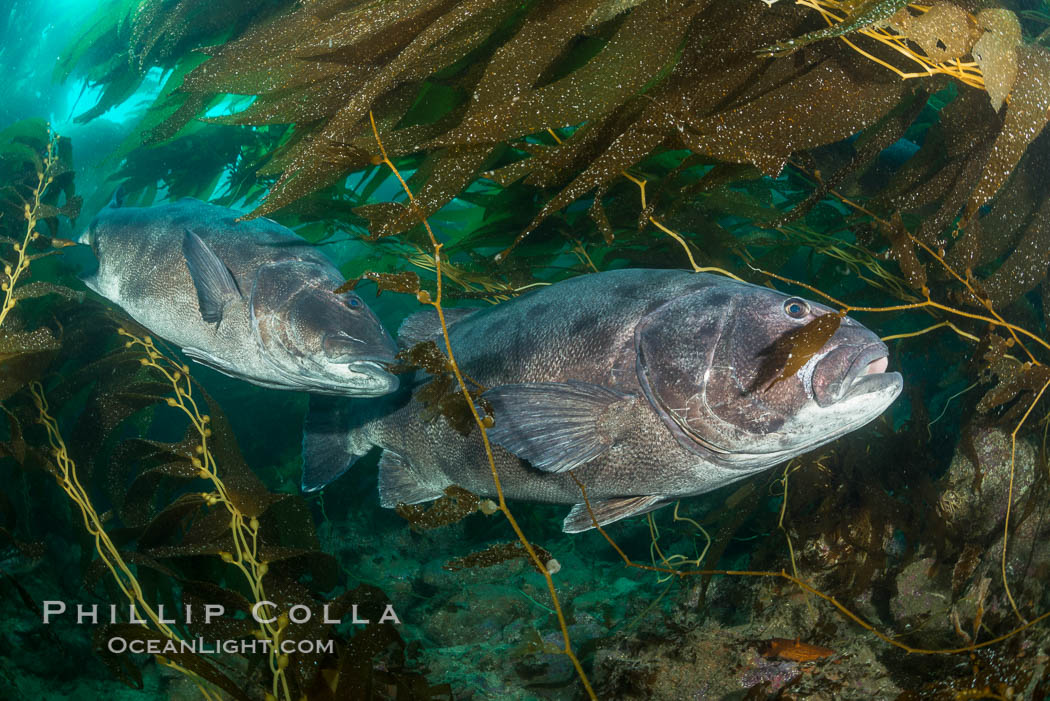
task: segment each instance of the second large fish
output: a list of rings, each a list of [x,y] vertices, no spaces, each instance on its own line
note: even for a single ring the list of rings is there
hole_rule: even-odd
[[[354,293],[335,294],[343,279],[331,261],[288,229],[266,218],[237,223],[238,211],[188,198],[169,204],[147,208],[121,207],[117,198],[92,221],[79,242],[90,245],[99,261],[98,271],[84,280],[91,289],[123,308],[131,317],[157,335],[181,347],[188,356],[223,373],[262,386],[327,394],[368,397],[384,395],[398,388],[398,379],[385,369],[397,351],[394,342],[362,299]]]

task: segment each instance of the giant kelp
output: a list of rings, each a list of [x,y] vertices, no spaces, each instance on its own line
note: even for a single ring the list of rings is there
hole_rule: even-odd
[[[96,651],[126,683],[142,688],[140,668],[107,650],[104,642],[113,636],[158,644],[158,662],[185,674],[207,698],[253,698],[265,692],[276,698],[342,698],[355,693],[372,694],[386,683],[400,688],[407,698],[440,698],[446,693],[406,666],[402,652],[405,644],[390,623],[372,623],[349,636],[319,622],[323,614],[338,620],[358,605],[375,619],[388,601],[380,589],[364,586],[349,590],[339,583],[338,568],[330,556],[320,553],[311,515],[300,497],[270,492],[244,462],[232,432],[218,405],[195,383],[187,367],[169,359],[141,329],[119,327],[110,314],[92,305],[64,309],[67,369],[49,387],[33,382],[28,397],[14,398],[7,412],[16,430],[2,452],[28,468],[50,472],[71,501],[71,525],[79,522],[87,529],[80,560],[85,589],[120,605],[124,622],[110,623],[96,637]],[[182,642],[201,639],[257,641],[253,646],[218,656],[181,648]],[[227,613],[210,622],[200,615],[205,603],[222,604]],[[287,652],[277,648],[283,642],[311,641],[309,647]],[[163,613],[183,610],[187,604],[199,612],[191,620]],[[180,418],[188,424],[182,437],[168,438]],[[51,406],[78,407],[72,416]],[[331,650],[314,647],[318,641],[331,641]],[[249,617],[261,604],[262,622]],[[300,606],[299,615],[288,616],[291,606]]]
[[[855,183],[886,212],[899,210],[926,243],[948,243],[948,228],[958,219],[962,236],[952,262],[988,266],[1003,248],[979,233],[988,201],[1017,203],[1022,177],[1009,178],[1022,157],[1039,160],[1050,62],[1045,49],[1024,39],[1025,22],[1009,11],[988,9],[974,15],[951,3],[908,9],[895,2],[848,3],[829,0],[792,8],[783,3],[662,2],[324,2],[296,8],[275,5],[253,15],[232,1],[223,7],[225,35],[191,1],[125,4],[101,14],[62,60],[63,71],[81,70],[101,86],[121,83],[93,56],[117,47],[121,74],[151,66],[176,67],[138,133],[154,149],[189,138],[211,138],[198,120],[253,127],[254,146],[220,150],[180,142],[175,150],[207,158],[182,172],[138,170],[133,185],[152,189],[160,179],[174,191],[201,194],[215,185],[225,168],[235,173],[227,200],[266,195],[251,217],[295,206],[291,221],[335,220],[322,206],[297,204],[305,198],[340,208],[342,219],[382,237],[400,233],[416,246],[425,243],[412,227],[459,196],[484,208],[481,226],[452,235],[469,252],[481,246],[508,248],[539,227],[543,241],[575,247],[564,231],[599,231],[612,246],[630,246],[639,203],[622,181],[627,168],[666,175],[649,180],[649,208],[710,211],[705,225],[740,208],[722,198],[761,174],[776,175],[798,154],[829,160],[819,148],[861,133],[847,162],[832,157],[815,193],[788,210],[800,217],[838,182]],[[407,158],[415,202],[367,205],[341,184],[347,174],[373,165],[368,113],[373,112],[392,158]],[[1006,304],[1040,282],[1041,217],[1032,217],[1014,256],[987,270],[989,293]],[[888,183],[870,176],[879,169],[879,153],[904,136],[922,144]],[[591,200],[590,222],[565,209],[581,197]],[[930,96],[955,81],[958,96],[943,107]],[[246,95],[250,101],[228,103],[227,115],[207,111],[217,100]],[[923,115],[932,108],[941,110],[927,135],[919,137]],[[160,39],[170,18],[179,18],[180,32],[174,39]],[[179,63],[192,45],[208,56]]]
[[[803,572],[817,571],[841,612],[930,552],[940,561],[974,559],[950,543],[947,525],[924,515],[935,501],[923,438],[933,433],[925,402],[958,377],[978,388],[953,419],[968,428],[1002,424],[1015,440],[1035,424],[1033,409],[1047,390],[1045,330],[1048,318],[1046,189],[1048,52],[1034,37],[1045,27],[1034,16],[953,3],[908,6],[896,1],[775,3],[718,1],[566,2],[430,1],[360,2],[333,0],[237,18],[229,40],[186,57],[185,48],[215,39],[193,29],[193,2],[139,3],[147,20],[162,6],[185,22],[177,50],[105,30],[84,36],[70,54],[98,82],[120,85],[91,58],[102,37],[123,52],[120,66],[177,65],[136,139],[125,145],[122,177],[148,202],[160,181],[173,193],[206,194],[228,170],[233,180],[220,197],[261,202],[249,216],[272,214],[294,223],[314,222],[303,234],[316,241],[346,228],[366,233],[374,259],[347,261],[343,270],[355,275],[417,268],[438,273],[421,288],[456,293],[498,301],[538,280],[609,267],[713,264],[755,282],[802,280],[813,294],[829,294],[842,311],[879,312],[902,360],[947,369],[944,378],[917,377],[908,411],[879,427],[792,467],[791,508],[782,502],[779,525],[798,546]],[[833,316],[769,349],[771,382],[820,349]],[[456,395],[454,361],[435,347],[434,417],[456,415],[472,428],[470,386],[457,408],[441,403]],[[739,511],[721,510],[710,558],[726,552],[734,533],[761,511],[762,498],[752,491]],[[409,202],[391,201],[385,178],[398,167],[408,175]],[[1010,633],[1010,611],[975,618],[974,625]],[[937,331],[957,335],[933,351],[907,339]],[[691,574],[672,556],[649,569],[677,579]],[[814,593],[799,576],[750,571],[733,574],[779,578]],[[865,480],[887,455],[902,456],[879,480]],[[973,568],[954,568],[960,593],[972,587]],[[894,527],[905,535],[903,553],[887,556]],[[149,457],[148,444],[124,447],[122,458]],[[1003,540],[1001,581],[1007,585],[1007,543]],[[1020,610],[1041,604],[1026,590]],[[919,649],[883,634],[883,639],[911,652]],[[153,471],[134,493],[150,493]],[[774,557],[770,545],[754,559]]]
[[[222,410],[181,364],[167,356],[144,331],[60,284],[25,281],[45,258],[70,243],[54,236],[60,218],[75,218],[79,202],[74,193],[70,143],[53,134],[42,120],[13,125],[4,134],[12,139],[0,153],[3,180],[3,223],[14,257],[4,270],[0,360],[6,429],[0,451],[6,476],[14,463],[23,472],[10,484],[41,488],[33,473],[48,474],[67,497],[69,518],[64,524],[45,522],[5,492],[4,540],[26,556],[39,557],[39,548],[21,538],[51,533],[80,543],[79,573],[85,589],[128,612],[96,632],[96,652],[118,678],[141,689],[144,677],[137,664],[106,649],[105,641],[114,636],[159,645],[158,662],[187,676],[206,698],[249,699],[269,692],[274,698],[293,698],[309,690],[312,698],[341,698],[391,684],[409,698],[433,698],[448,694],[405,664],[402,639],[389,623],[373,623],[349,637],[317,622],[324,610],[339,619],[355,604],[380,612],[388,600],[379,589],[363,586],[349,591],[341,585],[333,559],[320,552],[310,512],[300,497],[274,493],[248,468]],[[181,648],[182,643],[203,637],[268,642],[269,648],[253,647],[215,662],[204,653]],[[217,621],[165,619],[185,604],[200,610],[204,602],[222,604],[230,614]],[[331,643],[330,650],[281,651],[277,644],[307,640]],[[4,574],[36,616],[41,611],[33,593],[8,572]],[[252,608],[266,601],[268,619],[253,623]],[[310,610],[306,621],[288,617],[293,604]],[[41,295],[58,293],[58,302],[33,304]],[[46,492],[34,496],[37,502],[50,503]],[[182,421],[186,431],[171,431]]]
[[[156,67],[174,71],[176,82],[181,78],[180,68],[197,61],[189,51],[205,43],[225,40],[256,18],[261,17],[281,6],[281,2],[247,3],[231,0],[220,2],[149,0],[109,0],[98,5],[93,14],[85,19],[80,40],[71,45],[55,64],[55,78],[63,80],[79,69],[87,85],[101,87],[102,93],[96,104],[77,116],[77,121],[89,121],[130,97],[143,81],[149,69]],[[202,106],[199,102],[186,106],[186,96],[174,96],[166,107],[177,112],[181,109],[194,111]]]
[[[26,120],[10,126],[0,133],[0,243],[4,250],[0,258],[4,265],[0,281],[0,361],[0,400],[5,399],[46,369],[50,355],[60,347],[53,328],[34,323],[33,315],[15,313],[16,307],[21,301],[52,293],[75,297],[75,293],[67,288],[44,282],[26,283],[31,276],[30,266],[32,262],[48,256],[69,242],[55,238],[60,218],[75,220],[79,213],[80,199],[74,191],[71,144],[53,133],[43,120]]]

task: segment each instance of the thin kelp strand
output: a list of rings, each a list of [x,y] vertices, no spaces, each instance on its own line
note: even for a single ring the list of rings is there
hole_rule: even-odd
[[[1009,481],[1003,530],[1003,542],[1001,564],[1001,575],[1006,595],[1016,616],[1023,623],[1028,623],[1019,611],[1010,589],[1006,572],[1007,548],[1011,512],[1014,490],[1014,481],[1016,469],[1016,436],[1045,392],[1050,385],[1049,379],[1040,389],[1011,434],[1011,453]]]
[[[472,399],[470,391],[454,357],[442,303],[442,291],[441,250],[443,246],[437,239],[425,218],[423,223],[433,248],[436,273],[436,295],[433,299],[423,290],[419,295],[420,302],[434,307],[439,319],[448,360],[464,398],[479,430],[490,468],[498,498],[498,508],[505,516],[534,565],[544,577],[559,622],[564,644],[563,652],[569,657],[590,699],[597,701],[597,697],[580,662],[573,651],[567,622],[555,588],[550,570],[527,538],[508,507],[502,488],[487,430],[492,425],[491,418],[482,419]],[[369,118],[381,156],[380,161],[390,168],[410,199],[414,197],[400,173],[387,155],[371,112]]]
[[[86,530],[93,540],[96,551],[118,587],[134,609],[144,613],[148,622],[140,624],[147,627],[151,625],[165,637],[172,641],[181,642],[181,636],[164,622],[146,599],[138,580],[108,535],[90,497],[80,482],[75,462],[70,458],[56,419],[49,412],[49,407],[42,385],[33,381],[28,387],[38,414],[38,421],[45,428],[55,468],[55,477],[59,485],[78,508]],[[205,699],[219,698],[217,694],[213,695],[205,688],[206,681],[196,673],[162,656],[157,656],[157,661],[187,676],[195,685]]]
[[[31,201],[24,203],[25,234],[21,242],[12,244],[17,257],[13,267],[6,263],[3,270],[4,281],[0,285],[4,295],[0,313],[0,327],[4,323],[17,301],[15,287],[23,274],[28,270],[31,258],[28,251],[29,244],[38,239],[40,235],[36,229],[44,208],[41,202],[41,198],[54,181],[55,173],[59,165],[58,157],[56,152],[58,136],[48,128],[46,149],[37,173],[37,184],[32,190]]]
[[[717,267],[702,267],[697,264],[693,256],[692,251],[681,235],[667,227],[651,215],[647,215],[648,221],[675,240],[684,250],[694,272],[715,272],[726,276],[732,279],[743,282],[739,277],[728,271]],[[638,187],[642,211],[646,212],[648,208],[646,198],[646,187],[647,183],[646,179],[635,177],[625,170],[620,174]],[[498,259],[503,260],[516,245],[523,239],[525,235],[519,235],[514,244],[508,249],[498,254]],[[562,140],[553,129],[547,129],[548,133],[560,144]],[[587,256],[587,261],[593,269],[597,272],[597,269]]]
[[[210,481],[214,492],[201,495],[207,505],[221,505],[230,516],[229,526],[234,552],[219,552],[220,558],[240,571],[252,594],[253,604],[267,601],[263,580],[269,569],[269,564],[259,556],[258,535],[260,525],[256,515],[246,519],[218,473],[218,467],[209,443],[211,416],[202,413],[192,395],[193,382],[187,366],[178,364],[158,351],[150,336],[140,337],[120,327],[118,334],[128,339],[124,347],[141,349],[145,355],[140,360],[141,364],[160,374],[171,386],[173,395],[167,398],[167,405],[183,412],[190,421],[199,438],[196,454],[191,460],[200,478]],[[281,652],[279,646],[282,634],[289,622],[287,613],[279,615],[275,623],[268,619],[258,620],[260,637],[272,641],[267,654],[272,682],[271,694],[274,698],[291,701],[292,697],[285,670],[289,663],[288,655]]]
[[[1050,344],[1045,339],[1018,326],[1006,322],[994,308],[990,300],[984,295],[980,294],[974,289],[970,272],[965,276],[961,275],[936,251],[906,229],[902,229],[908,238],[931,256],[956,280],[965,286],[968,291],[995,318],[991,320],[935,303],[929,297],[929,290],[923,286],[923,292],[927,299],[915,307],[929,306],[970,318],[982,319],[1006,328],[1015,342],[1024,350],[1031,360],[1035,361],[1034,357],[1021,341],[1017,334],[1025,335],[1050,350]],[[888,230],[897,228],[889,221],[880,217],[866,208],[834,190],[828,192],[848,206],[870,217],[881,224]],[[822,291],[806,286],[811,290],[841,307],[846,311],[890,311],[892,308],[869,308],[849,306],[835,300]],[[906,306],[897,306],[891,310],[904,310]],[[764,274],[777,277],[771,273],[760,271]]]
[[[912,79],[928,77],[939,74],[947,75],[975,88],[985,90],[985,83],[980,66],[975,62],[962,62],[957,58],[944,61],[935,61],[925,54],[917,52],[908,45],[908,37],[889,26],[880,26],[876,22],[887,19],[908,4],[899,0],[866,3],[867,11],[857,13],[852,11],[847,17],[832,11],[846,11],[845,3],[834,0],[797,0],[799,4],[818,11],[830,27],[802,37],[785,41],[766,50],[771,55],[784,55],[815,41],[826,38],[837,37],[857,53],[893,72],[903,79]],[[922,70],[915,72],[907,72],[859,47],[844,34],[854,32],[881,43],[919,66]],[[929,9],[912,6],[923,11]]]

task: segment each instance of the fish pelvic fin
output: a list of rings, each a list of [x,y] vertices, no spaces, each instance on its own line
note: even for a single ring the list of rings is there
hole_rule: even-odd
[[[368,451],[370,445],[358,445],[358,430],[350,427],[350,414],[353,404],[345,398],[311,395],[309,407],[304,424],[303,447],[303,471],[301,481],[302,492],[312,492],[320,490],[350,469],[354,463]]]
[[[432,310],[425,310],[412,314],[403,321],[398,331],[398,343],[401,348],[409,348],[421,342],[432,339],[442,333],[440,320],[436,311]],[[447,326],[451,326],[479,310],[479,308],[465,307],[452,307],[443,309]]]
[[[182,249],[189,271],[197,292],[200,315],[205,322],[218,324],[222,319],[226,305],[241,296],[241,292],[230,270],[216,255],[198,235],[187,229],[184,236]]]
[[[537,469],[551,473],[567,472],[599,456],[613,445],[619,425],[623,423],[618,417],[634,400],[634,396],[604,386],[582,382],[570,381],[565,383],[533,383],[502,385],[486,391],[483,396],[492,406],[494,425],[488,432],[490,439],[519,458],[528,461]]]
[[[385,508],[393,508],[400,504],[415,504],[434,500],[444,495],[442,491],[420,483],[413,473],[409,462],[399,454],[389,449],[384,449],[379,462],[378,486],[381,506]]]
[[[662,507],[672,502],[662,496],[657,495],[598,500],[590,501],[590,511],[585,503],[575,504],[563,522],[563,531],[567,533],[579,533],[593,528],[595,519],[601,527],[624,518],[644,514]],[[593,520],[590,512],[594,514]]]

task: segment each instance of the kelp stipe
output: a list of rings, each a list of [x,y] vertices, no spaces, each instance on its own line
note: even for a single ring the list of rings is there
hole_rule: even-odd
[[[119,588],[130,603],[129,619],[135,620],[144,614],[146,618],[142,624],[144,631],[130,631],[125,634],[134,639],[151,640],[157,634],[161,641],[180,644],[184,639],[163,620],[163,608],[160,614],[146,599],[138,579],[108,535],[88,493],[80,483],[75,464],[70,458],[56,420],[51,416],[43,388],[38,382],[32,382],[29,389],[38,413],[38,422],[46,429],[52,462],[48,465],[58,484],[80,511],[88,535],[94,542],[97,554]],[[227,682],[226,690],[236,698],[240,696],[238,688],[201,658],[194,656],[188,659],[185,653],[175,652],[157,658],[158,662],[188,676],[197,687],[203,697],[208,700],[221,698],[212,689],[212,684],[222,689]]]
[[[217,553],[222,561],[235,567],[243,576],[250,591],[253,610],[268,601],[263,580],[270,568],[260,551],[258,501],[250,496],[230,491],[219,476],[219,467],[209,445],[211,416],[201,412],[193,395],[193,384],[187,365],[179,365],[159,352],[149,336],[140,337],[120,327],[117,334],[128,339],[124,347],[142,352],[141,364],[159,375],[171,385],[172,396],[166,398],[166,404],[183,412],[199,439],[189,464],[198,470],[197,477],[211,483],[212,491],[200,493],[199,497],[207,507],[219,507],[229,513],[229,527],[233,549]],[[270,694],[275,698],[290,701],[292,697],[285,672],[289,663],[288,655],[280,652],[279,644],[289,623],[288,613],[273,617],[270,611],[264,611],[265,616],[253,634],[258,640],[268,640],[268,663],[272,679]]]

